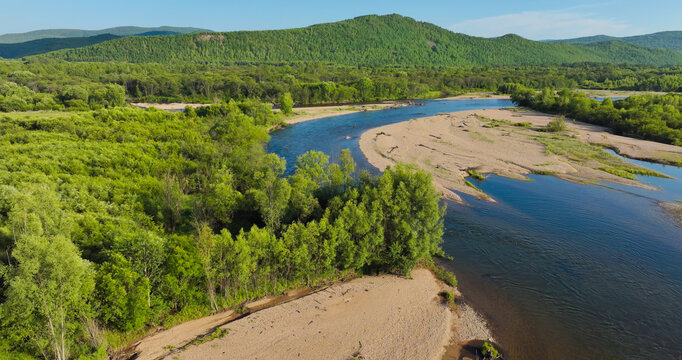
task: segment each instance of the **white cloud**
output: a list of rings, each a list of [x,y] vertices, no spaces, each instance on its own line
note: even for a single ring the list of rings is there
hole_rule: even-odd
[[[521,13],[496,16],[464,21],[449,27],[453,31],[477,36],[490,37],[500,36],[510,33],[514,33],[527,38],[536,40],[555,39],[561,39],[594,35],[603,34],[614,36],[630,35],[634,31],[630,25],[616,22],[612,20],[595,18],[593,14],[584,14],[568,11],[527,11]]]

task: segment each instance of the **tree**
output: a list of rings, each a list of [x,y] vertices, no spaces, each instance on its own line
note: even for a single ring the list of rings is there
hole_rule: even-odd
[[[283,114],[288,115],[292,114],[293,105],[294,103],[290,93],[286,92],[281,95],[279,99],[279,105],[281,110]]]
[[[433,186],[431,176],[422,170],[417,170],[412,166],[398,164],[394,167],[386,169],[384,173],[378,180],[375,189],[368,195],[380,202],[384,218],[384,250],[380,257],[375,258],[376,262],[387,271],[396,271],[407,274],[419,260],[441,253],[440,245],[442,241],[444,208],[439,206],[439,197]]]
[[[69,239],[70,227],[69,215],[62,210],[58,199],[54,193],[45,187],[28,187],[27,192],[18,196],[9,215],[9,220],[13,225],[13,234],[16,240],[15,246],[12,252],[13,266],[5,270],[4,279],[7,285],[5,293],[6,301],[2,304],[1,311],[4,317],[8,318],[17,332],[33,340],[34,347],[44,354],[50,351],[57,360],[69,359],[70,345],[80,324],[80,319],[88,313],[89,302],[94,286],[93,273],[89,262],[81,258],[78,249]]]
[[[182,209],[185,199],[185,195],[181,187],[179,179],[174,175],[168,172],[164,177],[162,184],[162,195],[163,203],[165,204],[169,227],[171,232],[174,232],[181,215]]]
[[[210,183],[210,192],[208,198],[209,207],[212,211],[212,215],[218,220],[224,224],[231,222],[232,214],[241,198],[242,198],[242,194],[234,188],[234,177],[231,171],[225,167],[221,169],[215,171],[215,179],[211,185]]]
[[[207,293],[209,297],[209,301],[213,311],[218,311],[218,306],[215,297],[215,293],[216,281],[218,277],[218,270],[216,267],[216,259],[218,252],[216,238],[211,229],[207,224],[201,225],[195,238],[196,238],[197,253],[206,277],[206,281]]]
[[[280,178],[284,170],[285,162],[277,157],[267,157],[265,167],[256,173],[256,177],[259,183],[259,188],[250,191],[256,203],[265,223],[271,230],[275,231],[279,230],[281,223],[281,219],[284,214],[288,204],[291,192],[291,187],[286,179]]]
[[[83,314],[87,313],[88,302],[93,290],[93,274],[90,264],[79,256],[76,246],[67,238],[63,236],[49,237],[33,235],[20,237],[12,254],[16,266],[9,269],[6,279],[8,286],[6,293],[7,301],[2,305],[4,314],[10,314],[16,325],[22,327],[30,332],[30,336],[41,351],[47,351],[47,345],[56,359],[65,360],[69,358],[70,344],[79,325],[79,321]]]
[[[161,281],[162,266],[165,255],[164,242],[163,238],[151,232],[142,230],[136,232],[122,235],[115,246],[118,251],[129,261],[134,271],[146,279],[149,284],[146,295],[148,308],[152,306],[151,295],[151,288],[157,286]]]
[[[150,291],[150,281],[133,270],[129,261],[119,254],[112,254],[109,260],[100,266],[95,276],[95,301],[98,318],[105,324],[123,331],[131,331],[139,329],[147,322],[150,313],[148,298]]]

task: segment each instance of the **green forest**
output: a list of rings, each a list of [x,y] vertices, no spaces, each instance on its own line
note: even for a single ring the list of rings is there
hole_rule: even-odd
[[[290,93],[296,105],[374,102],[395,99],[434,98],[478,90],[497,91],[509,83],[519,83],[527,87],[540,89],[544,87],[662,91],[671,92],[682,91],[682,67],[660,67],[580,63],[572,65],[556,66],[433,68],[348,67],[317,64],[303,64],[287,66],[214,66],[189,64],[173,66],[153,64],[103,63],[70,63],[62,61],[34,59],[26,62],[11,60],[0,61],[0,111],[57,110],[85,110],[122,105],[126,102],[191,102],[208,103],[218,101],[256,99],[276,103],[282,94]]]
[[[664,48],[678,51],[682,51],[682,31],[664,31],[655,33],[642,35],[623,37],[616,37],[601,35],[563,40],[556,40],[558,41],[579,44],[586,44],[600,42],[611,41],[615,40],[647,47],[652,48]]]
[[[130,37],[110,41],[87,47],[59,51],[39,56],[74,61],[120,61],[138,63],[152,63],[181,64],[185,63],[235,65],[252,64],[284,64],[318,62],[337,65],[392,66],[454,66],[563,64],[581,62],[646,64],[651,65],[682,65],[682,53],[666,49],[654,49],[619,41],[586,44],[554,43],[533,41],[511,34],[496,38],[480,38],[452,32],[434,25],[398,15],[369,15],[339,22],[315,25],[303,28],[283,30],[185,34],[172,36]]]
[[[557,90],[546,88],[540,92],[515,84],[509,84],[506,89],[511,93],[513,101],[519,105],[529,107],[536,110],[544,112],[563,115],[579,121],[605,126],[612,129],[614,133],[682,146],[682,95],[671,94],[665,95],[634,95],[621,100],[612,101],[609,97],[601,101],[589,98],[584,93],[572,91],[565,89]]]
[[[310,152],[299,157],[292,175],[284,178],[285,161],[263,150],[268,138],[266,129],[282,121],[267,105],[256,101],[231,102],[181,113],[120,107],[79,112],[13,113],[0,116],[0,265],[0,353],[7,357],[31,356],[61,359],[103,357],[109,347],[120,346],[128,337],[157,324],[170,324],[297,286],[307,286],[353,274],[384,272],[407,274],[419,262],[440,254],[443,209],[428,174],[400,165],[377,177],[355,173],[355,165],[347,150],[335,164],[324,153]]]
[[[369,16],[303,28],[271,31],[205,32],[163,36],[132,36],[15,60],[0,60],[0,359],[98,359],[161,326],[167,327],[228,308],[238,309],[247,301],[299,287],[314,287],[364,274],[389,273],[407,275],[417,266],[433,266],[455,283],[454,275],[434,266],[434,256],[444,256],[441,246],[445,211],[428,173],[400,163],[377,176],[358,171],[349,150],[343,150],[335,163],[323,152],[309,151],[298,158],[290,174],[282,157],[266,152],[270,130],[281,127],[296,106],[439,98],[474,91],[510,94],[515,104],[611,128],[615,133],[682,146],[682,94],[682,53],[649,48],[618,41],[578,44],[538,42],[511,35],[488,39],[462,35],[399,15]],[[594,100],[576,89],[657,91],[668,95],[636,95],[623,100]],[[182,102],[208,105],[176,113],[130,106],[133,102],[162,103]],[[0,38],[11,42],[81,34],[79,30],[49,30]],[[0,49],[66,44],[73,47],[72,39],[43,39],[27,45],[0,45]],[[124,27],[109,30],[124,37],[146,28]],[[95,39],[79,38],[78,45],[111,37],[105,34]],[[193,28],[157,28],[193,32]]]

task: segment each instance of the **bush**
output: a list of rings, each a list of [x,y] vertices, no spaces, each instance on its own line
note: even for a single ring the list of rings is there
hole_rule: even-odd
[[[492,359],[496,359],[500,358],[500,354],[499,351],[491,344],[492,343],[485,341],[482,347],[482,354],[487,357],[485,358]]]
[[[549,132],[560,132],[565,131],[567,130],[567,126],[565,122],[563,117],[560,117],[549,122],[545,128],[544,127],[544,131]]]
[[[458,283],[455,275],[451,272],[447,270],[442,267],[435,264],[431,264],[430,268],[436,277],[448,285],[453,287],[457,287]]]

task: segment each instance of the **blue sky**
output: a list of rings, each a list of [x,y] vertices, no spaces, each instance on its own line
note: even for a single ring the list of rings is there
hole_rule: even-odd
[[[0,6],[0,34],[50,28],[68,28],[97,29],[125,25],[152,26],[164,25],[201,27],[219,31],[288,28],[346,19],[361,15],[398,13],[418,20],[430,22],[457,32],[489,37],[513,33],[535,40],[603,34],[618,36],[640,34],[668,30],[682,30],[682,0],[673,0],[549,1],[531,0],[503,1],[495,0],[441,1],[367,0],[267,1],[167,0],[163,1],[121,0],[112,1],[100,0],[3,0]]]

